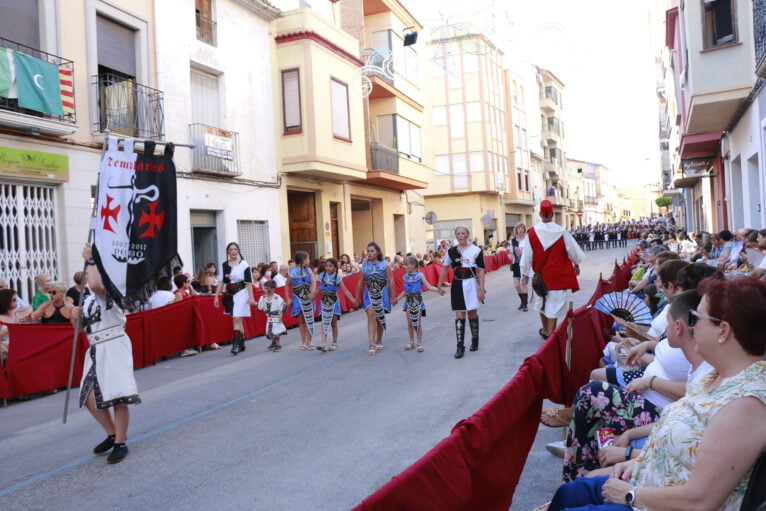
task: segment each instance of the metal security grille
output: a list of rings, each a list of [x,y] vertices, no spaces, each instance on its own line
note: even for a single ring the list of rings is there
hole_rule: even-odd
[[[47,273],[54,279],[58,278],[55,211],[55,191],[54,187],[20,185],[0,182],[0,273],[8,282],[10,287],[16,290],[28,303],[34,294],[34,280],[37,275]]]
[[[237,235],[238,243],[246,261],[253,267],[261,262],[270,262],[270,257],[268,227],[268,221],[237,220]]]

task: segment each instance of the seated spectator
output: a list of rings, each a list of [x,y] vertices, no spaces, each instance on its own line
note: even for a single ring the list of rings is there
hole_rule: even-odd
[[[50,275],[46,274],[39,274],[35,279],[36,293],[33,298],[32,305],[33,310],[36,310],[43,303],[48,301],[49,299],[47,292],[48,292],[48,284],[50,283],[51,279]]]
[[[191,287],[199,294],[211,294],[211,289],[207,283],[207,271],[205,267],[200,267],[194,275],[194,276],[191,280]]]
[[[156,282],[156,290],[150,295],[149,299],[150,309],[156,309],[175,302],[181,300],[173,294],[171,282],[169,277],[163,275],[158,278]]]
[[[176,296],[176,301],[182,301],[186,299],[191,298],[196,293],[191,286],[191,283],[188,277],[184,274],[179,274],[174,276],[173,280],[176,288],[175,294]]]
[[[41,323],[70,323],[72,312],[74,305],[66,301],[66,287],[63,281],[54,281],[48,283],[48,293],[50,297],[49,301],[43,303],[36,309],[32,313],[30,317],[31,321],[35,321],[40,320]]]
[[[253,292],[255,296],[255,294],[263,292],[263,286],[262,288],[264,282],[271,279],[262,278],[261,271],[257,268],[251,268],[251,274],[253,282]]]
[[[277,288],[285,287],[286,283],[287,274],[289,269],[288,265],[284,264],[279,266],[278,272],[273,279],[275,283]]]
[[[14,324],[19,322],[19,318],[16,313],[17,301],[16,293],[13,289],[0,289],[0,322],[7,324]],[[4,367],[9,347],[9,335],[7,326],[0,324],[0,361]]]
[[[665,409],[659,422],[653,429],[642,453],[637,459],[617,464],[611,476],[578,479],[560,487],[547,509],[551,511],[597,509],[713,509],[740,510],[747,486],[751,469],[766,447],[766,343],[761,324],[766,314],[766,283],[746,276],[730,279],[707,279],[698,286],[703,297],[695,312],[694,339],[696,350],[715,370],[691,386],[685,396]],[[591,507],[614,503],[615,507]]]
[[[78,270],[73,277],[74,285],[67,290],[65,299],[67,303],[77,306],[80,304],[80,295],[84,286],[82,286],[83,272]],[[83,298],[89,295],[90,291],[86,288]]]
[[[16,295],[16,301],[17,303],[15,311],[21,316],[28,316],[29,313],[31,313],[32,309],[20,296]],[[0,290],[6,289],[10,289],[8,283],[5,278],[0,277]]]
[[[175,293],[175,292],[177,288],[176,287],[173,279],[175,276],[183,273],[183,270],[181,266],[176,266],[172,268],[173,277],[171,277],[171,291]]]

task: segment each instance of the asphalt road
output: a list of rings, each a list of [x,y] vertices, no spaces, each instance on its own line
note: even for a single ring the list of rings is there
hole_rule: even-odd
[[[297,350],[300,335],[292,328],[284,339],[282,353],[266,352],[268,342],[262,337],[247,341],[247,351],[233,358],[226,350],[205,352],[195,357],[169,359],[135,372],[143,403],[132,407],[128,457],[118,465],[107,465],[104,457],[89,454],[105,435],[85,410],[76,409],[77,395],[72,396],[68,424],[61,425],[64,392],[0,408],[0,510],[162,509],[167,510],[342,510],[351,508],[419,458],[447,435],[456,422],[471,415],[511,379],[524,359],[540,346],[538,314],[520,311],[510,272],[505,268],[487,275],[487,304],[480,310],[481,347],[461,360],[454,360],[454,324],[448,296],[425,293],[428,314],[424,321],[424,353],[403,350],[407,337],[404,313],[398,310],[389,315],[384,350],[373,356],[367,356],[366,320],[362,312],[347,313],[340,321],[340,350],[326,353]],[[560,438],[560,430],[540,429],[511,509],[528,509],[547,501],[558,483],[562,461],[545,452],[543,444]],[[580,279],[583,290],[575,295],[575,307],[588,300],[600,272],[610,275],[615,258],[623,258],[626,248],[589,253]],[[315,343],[321,339],[318,328]]]

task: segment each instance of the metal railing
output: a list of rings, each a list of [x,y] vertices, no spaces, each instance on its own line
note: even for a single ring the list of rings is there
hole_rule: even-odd
[[[241,176],[239,161],[239,133],[198,123],[189,124],[191,140],[194,146],[192,150],[192,171],[230,176]]]
[[[26,46],[4,38],[0,38],[0,46],[11,49],[30,56],[55,65],[59,68],[60,77],[62,72],[71,73],[72,80],[72,98],[67,97],[67,101],[74,105],[74,66],[73,61],[60,57],[56,55],[44,52],[38,49]],[[10,111],[71,124],[76,124],[76,115],[75,111],[69,112],[64,111],[63,115],[50,114],[24,108],[19,106],[18,102],[18,98],[10,98],[0,97],[0,110]]]
[[[395,174],[399,174],[399,154],[397,150],[373,142],[370,145],[372,160],[373,170],[380,170]]]
[[[196,14],[196,35],[198,40],[204,42],[213,46],[217,46],[217,23],[213,20],[205,16],[198,11]]]
[[[453,184],[454,188],[468,188],[469,184],[470,176],[467,174],[453,174]]]
[[[393,57],[390,49],[379,49],[367,48],[362,52],[365,63],[365,70],[368,76],[377,76],[389,84],[394,86],[394,79],[395,73]]]
[[[597,205],[598,203],[598,199],[594,197],[586,197],[585,200],[585,204],[588,205]]]
[[[120,134],[142,139],[157,140],[164,140],[164,105],[163,92],[146,86],[135,83],[134,79],[109,73],[92,76],[91,85],[98,100],[98,118],[94,126],[94,131],[101,132],[108,130],[116,134]]]

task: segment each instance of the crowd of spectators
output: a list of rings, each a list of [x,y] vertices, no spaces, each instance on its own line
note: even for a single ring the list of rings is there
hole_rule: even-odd
[[[766,314],[766,232],[747,229],[687,235],[667,219],[639,224],[632,234],[640,241],[632,252],[637,258],[628,292],[644,300],[653,317],[650,325],[640,325],[615,317],[612,340],[606,347],[600,366],[591,372],[591,381],[577,392],[571,407],[544,409],[540,420],[545,426],[566,428],[566,441],[547,445],[549,451],[563,457],[562,485],[551,502],[539,509],[665,509],[754,509],[766,500],[763,494],[754,496],[751,488],[766,490],[764,481],[750,482],[753,467],[766,449],[766,423],[753,417],[766,418],[766,341],[759,326]]]

